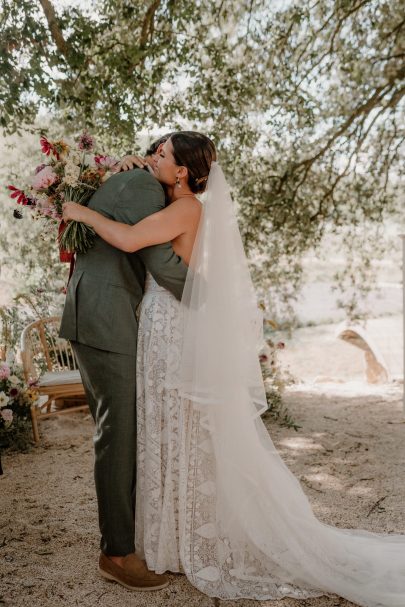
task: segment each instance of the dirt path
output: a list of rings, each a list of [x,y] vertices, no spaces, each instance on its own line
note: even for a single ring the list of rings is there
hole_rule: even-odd
[[[95,607],[194,606],[250,607],[261,605],[269,607],[348,607],[353,604],[338,597],[296,601],[289,599],[261,603],[253,601],[224,602],[208,598],[193,588],[183,576],[171,576],[171,584],[167,589],[154,593],[131,593],[118,585],[109,583],[98,577],[96,570],[98,551],[97,509],[92,476],[92,421],[83,413],[44,421],[41,425],[43,444],[26,454],[9,454],[3,457],[4,476],[0,478],[0,606],[17,607]],[[317,515],[322,521],[341,527],[405,533],[405,427],[399,389],[386,395],[356,396],[327,396],[305,392],[290,392],[286,399],[291,412],[302,428],[297,432],[270,424],[271,435],[286,462],[301,481]]]

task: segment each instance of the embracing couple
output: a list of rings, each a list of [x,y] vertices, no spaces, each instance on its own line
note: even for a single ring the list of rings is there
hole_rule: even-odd
[[[214,143],[203,134],[186,131],[173,133],[154,143],[144,159],[129,157],[120,164],[124,170],[108,179],[85,207],[69,202],[64,205],[64,219],[82,221],[93,227],[99,237],[90,252],[79,254],[67,294],[60,335],[72,341],[95,426],[95,475],[101,536],[100,574],[133,590],[159,590],[169,584],[165,572],[183,572],[194,586],[206,594],[225,599],[279,599],[286,596],[301,599],[335,593],[365,607],[403,607],[405,603],[405,536],[334,528],[317,520],[298,481],[283,463],[261,419],[266,403],[258,355],[262,325],[228,185],[217,159]]]

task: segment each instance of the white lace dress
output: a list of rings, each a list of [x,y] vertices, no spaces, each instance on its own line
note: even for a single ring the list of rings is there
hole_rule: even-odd
[[[150,569],[160,573],[168,570],[174,572],[181,571],[179,552],[179,479],[181,435],[181,412],[175,390],[167,390],[166,381],[169,368],[176,364],[173,347],[179,342],[178,327],[180,305],[172,294],[157,284],[149,273],[146,280],[145,292],[140,309],[137,358],[137,477],[136,500],[136,549],[138,554],[144,556]]]
[[[137,363],[137,475],[136,502],[136,552],[146,560],[149,568],[159,573],[167,571],[185,573],[193,585],[208,595],[223,598],[275,599],[287,596],[299,599],[326,594],[322,591],[294,585],[293,562],[291,572],[278,567],[275,560],[271,564],[271,571],[260,549],[246,548],[245,538],[240,537],[231,544],[226,534],[222,534],[215,513],[216,486],[214,464],[209,433],[200,422],[198,411],[193,410],[190,402],[180,399],[175,389],[168,385],[167,377],[174,377],[179,360],[181,339],[180,305],[173,295],[159,285],[148,274],[144,297],[140,308]]]

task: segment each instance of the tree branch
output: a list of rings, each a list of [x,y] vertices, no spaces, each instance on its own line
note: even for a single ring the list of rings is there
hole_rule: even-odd
[[[149,37],[153,36],[154,24],[154,17],[156,12],[160,5],[160,0],[153,0],[153,1],[147,10],[145,16],[142,26],[140,38],[140,49],[144,50],[146,46]]]
[[[384,39],[389,38],[392,34],[396,33],[398,34],[399,32],[405,24],[405,19],[403,19],[400,23],[396,25],[394,29],[393,29],[384,36],[382,38]]]
[[[52,38],[59,52],[64,56],[67,61],[69,61],[69,56],[71,52],[71,48],[64,38],[63,34],[56,16],[55,10],[52,4],[49,0],[39,0],[44,12],[49,28]]]
[[[334,134],[330,137],[326,143],[316,155],[311,158],[301,161],[297,166],[307,164],[311,165],[318,159],[328,150],[338,137],[344,134],[356,119],[360,116],[368,113],[379,104],[388,92],[392,90],[395,81],[405,76],[405,67],[401,67],[396,73],[391,76],[389,80],[384,86],[378,87],[370,98],[357,108],[354,111]],[[397,103],[404,93],[404,90],[399,90],[398,95],[394,95],[389,102],[389,106],[392,107],[394,102]]]

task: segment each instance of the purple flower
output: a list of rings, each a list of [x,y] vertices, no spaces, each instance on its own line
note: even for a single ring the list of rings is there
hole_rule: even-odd
[[[78,143],[78,147],[80,150],[87,151],[92,151],[94,149],[95,139],[89,134],[85,130],[79,138]]]
[[[12,388],[9,393],[9,395],[11,398],[15,398],[19,393],[19,390],[16,388]]]

